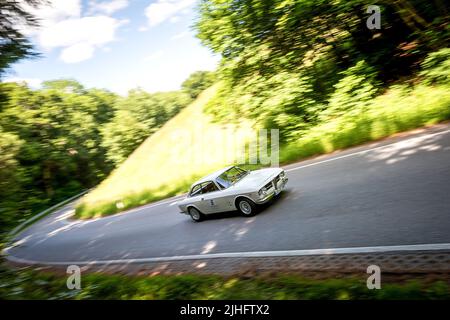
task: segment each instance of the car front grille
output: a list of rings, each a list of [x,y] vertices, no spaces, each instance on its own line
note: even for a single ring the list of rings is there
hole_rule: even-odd
[[[274,188],[276,189],[277,187],[277,185],[280,180],[280,176],[279,175],[272,180]]]

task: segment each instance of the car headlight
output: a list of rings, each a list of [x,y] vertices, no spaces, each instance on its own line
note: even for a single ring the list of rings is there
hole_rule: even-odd
[[[282,171],[279,176],[282,178],[286,177],[285,176],[285,173],[286,172]]]
[[[267,195],[267,191],[272,187],[272,182],[270,182],[268,183],[260,189],[258,193],[260,195],[258,196],[263,196]]]

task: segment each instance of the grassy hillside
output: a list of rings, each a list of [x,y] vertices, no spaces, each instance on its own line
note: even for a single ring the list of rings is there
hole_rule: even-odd
[[[204,105],[216,94],[217,86],[213,86],[206,90],[191,104],[164,125],[161,129],[151,136],[138,148],[131,154],[127,160],[94,190],[84,198],[76,211],[77,217],[82,218],[96,217],[117,212],[169,196],[186,192],[193,180],[209,172],[234,162],[234,155],[245,145],[245,141],[251,138],[251,123],[246,121],[239,124],[215,124],[211,117],[204,112]]]

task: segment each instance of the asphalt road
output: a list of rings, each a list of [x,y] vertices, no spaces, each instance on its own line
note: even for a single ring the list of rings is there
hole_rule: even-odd
[[[17,258],[45,262],[60,262],[161,257],[215,253],[311,249],[450,243],[450,123],[393,138],[287,166],[288,184],[284,193],[253,218],[240,217],[236,213],[218,214],[200,223],[194,223],[188,216],[180,214],[172,199],[149,205],[118,215],[90,221],[78,221],[66,219],[72,209],[67,207],[41,220],[17,236],[15,245],[7,253]]]

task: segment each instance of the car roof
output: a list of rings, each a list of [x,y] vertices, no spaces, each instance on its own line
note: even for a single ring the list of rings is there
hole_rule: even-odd
[[[191,188],[195,185],[200,183],[208,181],[212,181],[214,180],[223,173],[233,167],[235,166],[233,165],[226,167],[216,171],[198,180],[191,185]]]

